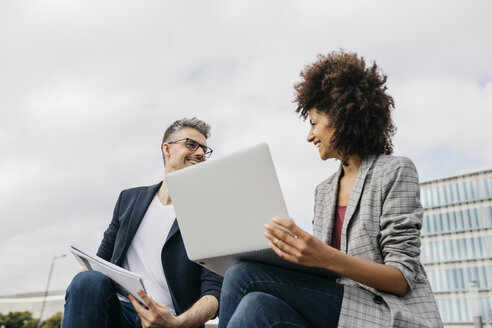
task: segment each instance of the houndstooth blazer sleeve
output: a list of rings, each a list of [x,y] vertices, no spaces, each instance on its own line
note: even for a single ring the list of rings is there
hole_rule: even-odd
[[[379,223],[381,231],[379,244],[381,248],[384,263],[395,267],[400,270],[407,282],[410,289],[414,287],[416,279],[420,271],[420,231],[422,226],[423,210],[420,201],[420,194],[419,183],[416,169],[412,162],[408,159],[402,160],[391,165],[387,165],[382,177],[382,194],[383,198],[382,207],[382,211]]]
[[[423,209],[420,203],[420,196],[418,176],[414,165],[409,158],[380,155],[363,159],[349,201],[343,223],[341,241],[341,251],[365,260],[394,266],[401,271],[409,286],[407,293],[402,297],[379,291],[344,277],[337,281],[344,285],[344,294],[339,322],[339,327],[443,327],[431,288],[419,259],[420,251],[420,231],[422,224]],[[316,188],[313,228],[313,234],[328,244],[331,239],[332,229],[341,169]]]

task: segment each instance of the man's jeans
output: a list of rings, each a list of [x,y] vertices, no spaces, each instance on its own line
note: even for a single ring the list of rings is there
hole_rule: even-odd
[[[325,278],[304,273],[253,262],[239,262],[228,269],[224,279],[220,302],[219,328],[230,327],[337,327],[343,295],[343,286]]]
[[[84,271],[77,274],[73,279],[67,290],[65,299],[64,313],[61,328],[102,328],[113,327],[130,328],[141,327],[140,319],[130,302],[120,302],[113,287],[111,280],[101,273],[96,271]]]

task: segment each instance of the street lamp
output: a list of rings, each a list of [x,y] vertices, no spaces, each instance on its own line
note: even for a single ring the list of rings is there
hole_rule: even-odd
[[[36,327],[36,328],[40,328],[44,311],[50,283],[52,275],[54,265],[55,261],[56,260],[60,258],[64,257],[68,254],[63,254],[58,256],[54,255],[52,260],[48,278],[47,284],[43,300],[40,316],[39,321]]]

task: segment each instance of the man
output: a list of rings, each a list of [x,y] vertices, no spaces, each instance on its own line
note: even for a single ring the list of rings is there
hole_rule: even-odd
[[[142,275],[147,292],[139,291],[139,294],[146,303],[147,308],[138,303],[134,297],[129,296],[131,302],[118,299],[110,279],[96,271],[83,271],[76,275],[67,290],[65,308],[62,327],[92,328],[101,327],[202,327],[206,321],[214,317],[218,310],[222,278],[189,260],[187,256],[166,185],[166,180],[150,187],[140,187],[122,191],[115,206],[112,220],[105,233],[97,255],[119,266]],[[203,162],[213,151],[205,145],[210,133],[210,125],[196,118],[188,119],[184,118],[175,122],[165,131],[161,147],[164,163],[164,176],[174,171]]]

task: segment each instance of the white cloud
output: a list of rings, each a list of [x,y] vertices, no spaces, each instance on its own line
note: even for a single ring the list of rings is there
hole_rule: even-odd
[[[12,282],[0,285],[0,294],[41,289],[44,285],[52,256],[61,253],[68,242],[75,241],[95,250],[108,223],[119,191],[132,186],[153,184],[162,178],[162,164],[159,147],[163,131],[169,123],[184,116],[197,116],[213,124],[211,144],[217,156],[262,141],[269,142],[290,213],[304,229],[309,229],[312,213],[314,186],[336,170],[337,163],[320,161],[315,148],[305,142],[307,126],[294,112],[293,87],[301,69],[316,58],[316,54],[340,48],[358,52],[369,60],[375,60],[389,77],[389,91],[396,100],[395,121],[399,129],[395,141],[395,152],[413,158],[423,178],[429,179],[476,169],[491,168],[492,158],[483,148],[491,138],[492,88],[491,3],[487,1],[267,1],[144,1],[137,4],[130,1],[24,1],[0,3],[0,91],[0,203],[2,210],[0,236],[0,280]],[[56,288],[65,286],[76,267],[73,259],[59,259],[56,265],[61,281]]]
[[[418,80],[409,80],[402,84],[394,87],[395,91],[394,96],[396,100],[395,120],[400,126],[395,141],[400,152],[404,151],[425,167],[427,171],[424,175],[427,179],[443,177],[448,175],[489,168],[492,162],[492,154],[484,150],[484,143],[492,139],[492,132],[488,127],[492,121],[492,82],[483,86],[477,81],[446,77],[429,77],[423,76]]]

